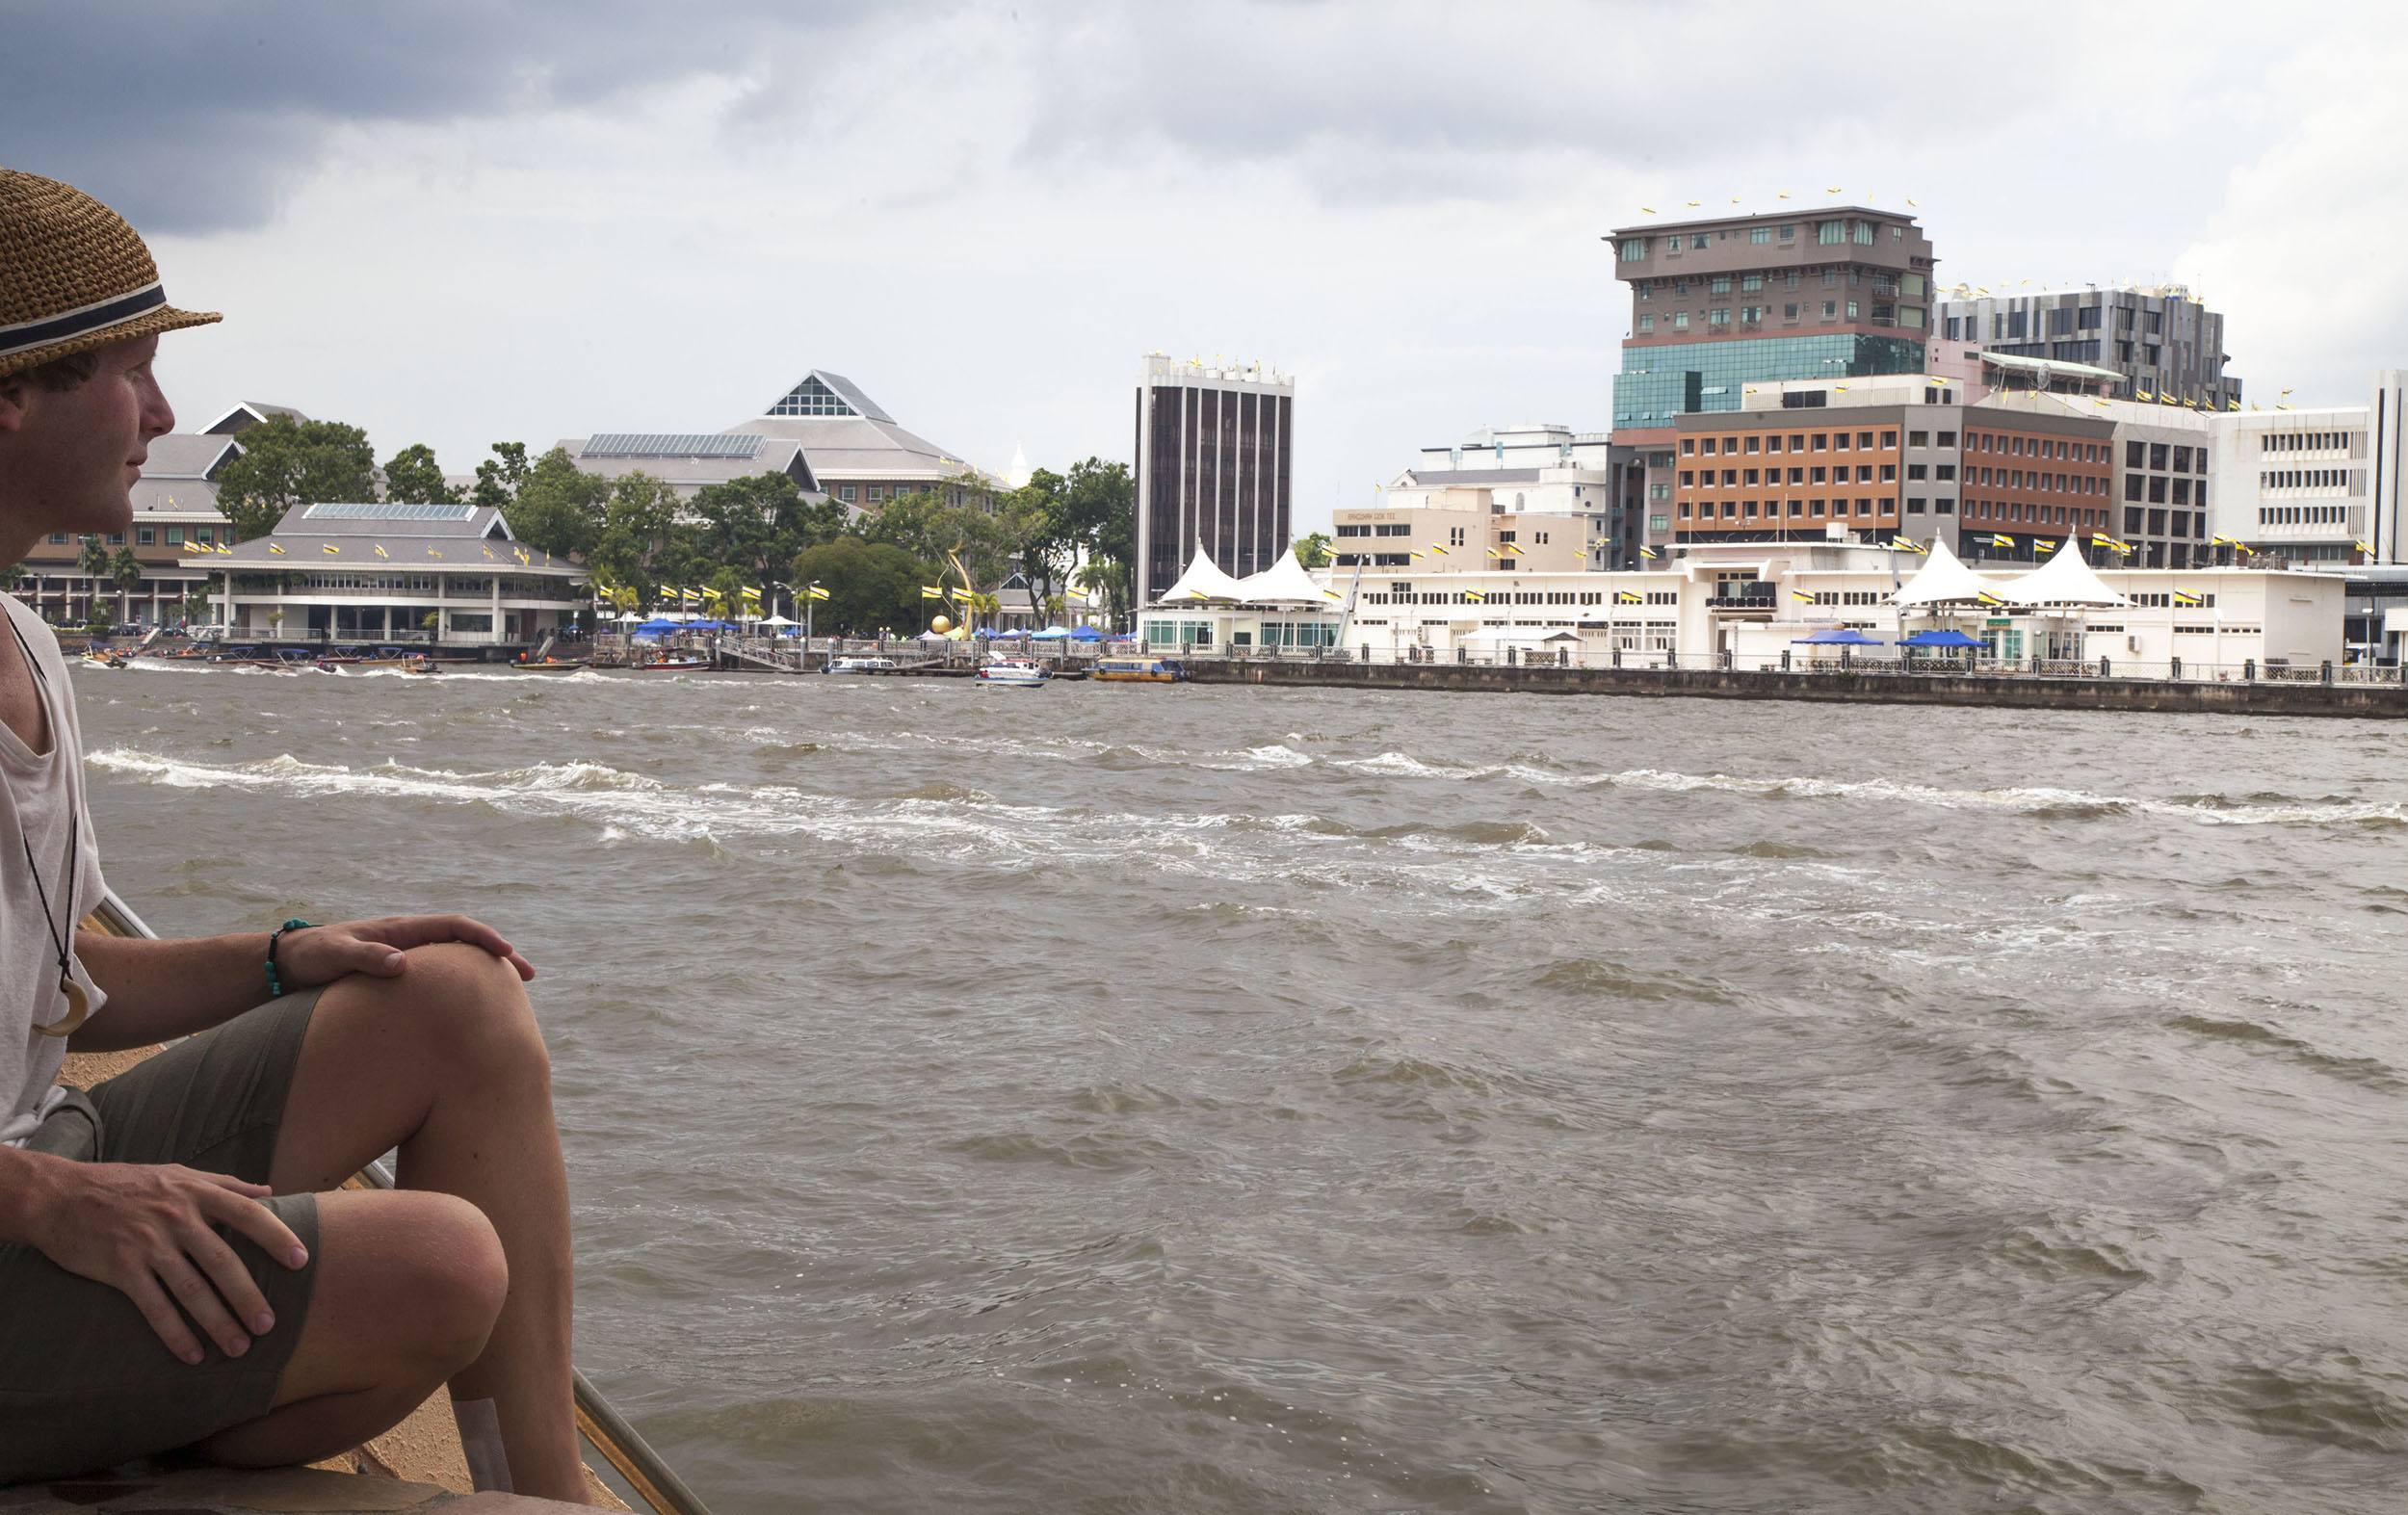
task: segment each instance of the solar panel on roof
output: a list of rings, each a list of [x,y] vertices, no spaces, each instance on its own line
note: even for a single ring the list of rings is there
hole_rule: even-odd
[[[587,457],[649,457],[746,458],[757,455],[763,439],[757,435],[724,435],[709,433],[598,433],[588,440],[580,455]]]
[[[436,503],[322,503],[307,506],[302,513],[305,519],[337,520],[464,521],[471,519],[478,507],[467,504]]]

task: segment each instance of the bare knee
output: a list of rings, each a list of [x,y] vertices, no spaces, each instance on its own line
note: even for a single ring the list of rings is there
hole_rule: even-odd
[[[475,1205],[449,1194],[406,1191],[383,1196],[397,1213],[385,1229],[388,1256],[401,1271],[393,1281],[395,1307],[408,1323],[400,1334],[439,1382],[479,1357],[507,1298],[510,1270],[494,1227]]]
[[[406,968],[400,978],[381,981],[410,999],[409,1014],[440,1050],[463,1063],[463,1072],[549,1080],[549,1057],[522,983],[510,964],[475,946],[448,942],[408,950]]]
[[[387,1389],[422,1396],[480,1357],[509,1293],[509,1269],[497,1234],[483,1213],[465,1200],[442,1193],[406,1190],[394,1192],[335,1192],[320,1196],[320,1236],[311,1304],[277,1402],[334,1393]]]

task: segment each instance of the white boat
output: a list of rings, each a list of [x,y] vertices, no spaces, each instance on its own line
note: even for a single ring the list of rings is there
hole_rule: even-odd
[[[1033,660],[998,658],[980,667],[976,675],[978,682],[1013,687],[1039,687],[1050,681],[1052,674],[1046,666]]]
[[[824,670],[831,674],[865,674],[894,671],[898,666],[894,659],[873,656],[836,657]]]

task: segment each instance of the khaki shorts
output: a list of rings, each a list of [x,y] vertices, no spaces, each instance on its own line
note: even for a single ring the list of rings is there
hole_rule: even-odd
[[[65,1271],[30,1245],[0,1245],[0,1484],[70,1476],[184,1446],[266,1414],[306,1319],[318,1248],[316,1198],[302,1193],[268,1201],[311,1253],[308,1267],[290,1270],[240,1235],[228,1238],[275,1312],[275,1325],[240,1358],[227,1358],[202,1334],[205,1361],[193,1367],[172,1356],[129,1298],[112,1287]],[[27,1142],[27,1148],[83,1162],[178,1164],[266,1183],[287,1092],[318,991],[285,995],[147,1059],[120,1077],[68,1096]]]

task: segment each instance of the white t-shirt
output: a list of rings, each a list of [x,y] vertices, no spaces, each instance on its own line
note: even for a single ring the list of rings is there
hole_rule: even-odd
[[[80,737],[67,669],[51,628],[13,597],[0,594],[0,607],[23,633],[41,675],[34,681],[48,713],[51,750],[38,756],[6,723],[0,723],[0,1144],[20,1145],[62,1096],[54,1085],[65,1050],[65,1037],[39,1035],[34,1025],[55,1023],[66,1012],[59,987],[58,951],[44,917],[41,891],[47,891],[50,920],[61,933],[72,932],[77,921],[66,918],[65,856],[69,835],[70,775],[76,799],[82,796]],[[88,808],[80,812],[74,911],[79,917],[90,912],[105,894]],[[105,998],[77,960],[72,969],[96,1014]],[[30,843],[40,888],[27,867],[25,843]],[[4,625],[0,637],[14,638]]]

